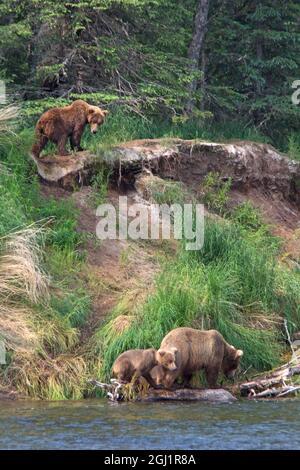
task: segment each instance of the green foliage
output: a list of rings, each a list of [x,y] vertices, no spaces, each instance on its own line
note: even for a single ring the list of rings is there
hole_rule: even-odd
[[[101,168],[93,177],[91,183],[92,188],[92,192],[90,196],[90,200],[93,206],[96,207],[101,204],[104,203],[107,197],[108,190],[109,176],[109,171],[105,168]]]
[[[213,125],[221,125],[225,129],[233,124],[249,129],[261,139],[272,141],[286,151],[288,135],[299,128],[300,116],[299,108],[291,103],[291,84],[299,76],[299,37],[298,20],[300,9],[298,2],[291,0],[287,2],[269,0],[253,2],[211,0],[209,18],[200,68],[192,74],[189,70],[188,51],[192,38],[197,0],[116,1],[62,2],[55,0],[17,2],[4,0],[0,8],[0,46],[3,53],[0,59],[1,76],[28,101],[43,97],[41,103],[24,107],[25,116],[32,122],[43,109],[80,97],[96,104],[114,106],[122,104],[139,115],[181,123],[188,120],[183,108],[187,98],[187,85],[196,74],[200,83],[195,95],[196,105],[194,120],[203,122],[212,118]]]
[[[170,205],[175,204],[183,204],[188,197],[187,192],[184,187],[180,182],[176,182],[171,180],[165,180],[157,181],[155,178],[153,181],[149,180],[149,185],[146,190],[151,194],[151,199],[152,199],[159,204],[166,204]]]
[[[257,209],[255,209],[251,202],[247,201],[235,207],[231,214],[231,218],[236,222],[240,224],[245,228],[252,230],[259,230],[264,224],[261,215]]]
[[[76,229],[77,221],[77,214],[78,212],[71,200],[63,200],[59,202],[52,197],[46,200],[42,199],[36,208],[36,216],[40,219],[50,219],[49,229],[47,236],[47,242],[57,248],[70,248],[75,249],[82,240],[82,237]]]
[[[300,161],[300,141],[299,134],[295,133],[293,133],[289,136],[288,143],[288,155],[290,159]]]
[[[80,327],[84,325],[90,312],[91,300],[84,289],[78,289],[68,293],[64,293],[63,297],[56,296],[51,298],[51,306],[56,314],[67,320],[71,327]]]
[[[219,174],[211,172],[204,178],[201,189],[203,193],[203,199],[204,203],[208,206],[208,208],[221,214],[224,214],[229,198],[229,193],[231,186],[231,178],[226,181],[222,181]]]
[[[270,368],[277,364],[284,345],[279,341],[281,334],[279,327],[281,315],[289,319],[291,314],[293,325],[300,325],[300,313],[298,305],[300,276],[290,277],[287,272],[278,267],[274,252],[267,250],[263,239],[252,238],[238,223],[206,221],[204,245],[200,251],[188,252],[183,249],[178,259],[167,265],[157,279],[155,292],[150,295],[145,305],[139,308],[135,319],[129,328],[119,335],[111,327],[111,319],[99,330],[94,339],[100,350],[103,360],[103,366],[100,372],[103,378],[108,378],[113,360],[123,351],[132,348],[158,347],[165,334],[172,329],[181,326],[193,326],[197,328],[217,328],[228,342],[244,350],[243,367],[253,366],[257,370]]]

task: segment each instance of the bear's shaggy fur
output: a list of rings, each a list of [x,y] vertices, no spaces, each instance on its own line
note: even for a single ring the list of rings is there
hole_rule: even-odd
[[[47,111],[41,116],[36,125],[36,141],[32,148],[33,157],[39,158],[41,152],[49,140],[55,143],[58,147],[58,155],[68,155],[66,144],[69,137],[71,148],[79,151],[83,150],[80,144],[82,134],[87,123],[90,124],[91,133],[97,133],[98,126],[102,125],[108,112],[96,106],[92,106],[82,100],[76,100],[71,105],[59,108],[53,108]]]
[[[161,365],[157,365],[150,371],[150,375],[152,379],[156,385],[157,386],[163,385],[165,377],[167,371]]]
[[[147,349],[145,350],[139,349],[124,351],[115,361],[112,368],[112,374],[118,381],[122,383],[126,383],[130,382],[133,378],[137,379],[140,377],[144,377],[148,381],[151,386],[155,387],[155,383],[152,378],[150,374],[151,369],[157,364],[156,355],[156,349]]]
[[[218,331],[214,330],[203,331],[185,327],[175,329],[168,333],[162,341],[160,348],[157,352],[157,362],[164,368],[165,372],[164,378],[161,375],[161,370],[157,371],[157,380],[167,388],[172,387],[177,378],[182,377],[184,381],[184,385],[188,385],[192,377],[193,373],[203,369],[205,370],[208,386],[212,388],[216,387],[219,374],[222,370],[226,377],[233,378],[238,367],[240,359],[244,351],[236,349],[225,341],[223,337]]]

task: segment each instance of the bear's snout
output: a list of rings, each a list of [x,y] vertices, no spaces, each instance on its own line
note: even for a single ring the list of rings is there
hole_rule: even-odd
[[[234,379],[237,369],[234,369],[229,371],[225,374],[228,379]]]
[[[92,134],[96,134],[98,129],[97,130],[97,125],[95,126],[91,126],[91,132]]]

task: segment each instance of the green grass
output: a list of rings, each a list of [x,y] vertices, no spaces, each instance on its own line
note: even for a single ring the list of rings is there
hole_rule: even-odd
[[[0,237],[33,224],[43,225],[44,229],[40,242],[42,247],[40,263],[43,270],[47,272],[51,280],[50,299],[35,306],[25,299],[15,299],[16,306],[30,309],[31,313],[30,323],[38,339],[35,349],[29,353],[10,353],[10,362],[2,378],[12,384],[20,391],[33,397],[52,399],[81,398],[84,390],[83,379],[86,366],[83,357],[77,357],[76,349],[79,345],[79,329],[84,326],[91,310],[91,299],[78,275],[83,266],[84,252],[79,252],[84,240],[76,229],[78,212],[72,202],[41,197],[35,166],[28,156],[33,136],[32,129],[25,129],[16,134],[0,136]]]
[[[269,138],[259,133],[256,129],[248,128],[240,123],[210,123],[199,119],[175,123],[168,121],[163,121],[158,118],[144,119],[129,110],[120,108],[116,108],[111,110],[104,124],[96,136],[92,136],[86,128],[84,135],[84,146],[89,148],[95,152],[100,147],[105,148],[128,140],[154,138],[171,138],[198,139],[216,141],[239,140],[252,140],[258,142],[267,143]]]
[[[290,159],[298,161],[300,161],[300,141],[299,134],[293,133],[289,136],[288,141],[288,148],[287,152]]]
[[[206,221],[205,242],[201,251],[187,252],[183,249],[178,259],[166,265],[157,280],[155,293],[151,295],[145,305],[141,305],[135,320],[123,334],[117,335],[110,327],[110,321],[96,333],[94,340],[103,358],[103,365],[99,373],[103,379],[107,379],[114,359],[124,350],[134,348],[158,347],[165,334],[172,329],[181,326],[193,326],[197,328],[216,328],[222,333],[227,341],[245,352],[242,364],[244,368],[251,366],[258,371],[271,368],[279,363],[281,353],[284,349],[283,335],[281,331],[282,317],[286,317],[290,322],[290,327],[300,328],[300,313],[298,304],[300,299],[300,277],[289,275],[279,267],[275,259],[276,247],[267,251],[263,240],[251,237],[240,225],[227,222],[219,223]]]
[[[110,174],[107,168],[100,168],[96,174],[92,177],[91,184],[92,192],[90,196],[90,200],[92,207],[97,208],[97,206],[104,203],[107,197],[108,191],[109,178]]]
[[[84,238],[76,230],[78,213],[71,201],[41,198],[35,166],[27,156],[33,137],[33,126],[19,131],[17,135],[1,136],[0,141],[0,237],[11,231],[35,223],[44,224],[42,268],[50,275],[52,288],[49,303],[35,306],[32,320],[40,339],[39,347],[31,357],[10,354],[11,359],[7,374],[18,389],[31,396],[51,399],[80,398],[86,389],[85,379],[88,367],[91,374],[97,373],[103,378],[108,378],[113,360],[124,350],[134,347],[158,347],[163,336],[172,328],[187,325],[199,328],[216,328],[221,331],[227,341],[244,350],[243,367],[253,366],[257,370],[267,369],[278,363],[284,347],[281,328],[282,318],[287,318],[290,332],[300,327],[300,272],[286,271],[278,265],[276,258],[280,245],[279,240],[272,236],[255,209],[246,203],[229,212],[225,211],[227,191],[218,184],[217,200],[213,200],[216,209],[232,221],[206,223],[204,248],[198,252],[186,252],[183,245],[177,258],[163,265],[162,273],[157,278],[155,291],[149,296],[145,304],[136,305],[134,320],[122,334],[116,334],[110,322],[120,311],[117,307],[106,324],[97,331],[92,339],[89,354],[84,358],[78,355],[80,329],[85,327],[91,308],[91,299],[80,276],[86,258],[83,250]],[[131,139],[165,137],[197,138],[217,141],[235,139],[266,141],[255,129],[248,129],[237,123],[212,124],[195,121],[172,123],[153,119],[147,120],[128,111],[115,108],[95,138],[86,130],[82,141],[85,146],[99,153],[117,143]],[[181,185],[166,181],[164,187],[153,188],[154,198],[159,203],[183,202],[185,195]],[[107,193],[107,174],[99,171],[92,184],[93,189],[92,206],[104,201]],[[28,124],[32,125],[46,103],[37,103],[35,108],[28,105]],[[291,154],[296,155],[297,143],[290,141]],[[213,194],[215,187],[210,189]]]
[[[201,188],[203,192],[203,201],[206,206],[211,210],[217,212],[222,215],[224,215],[227,204],[229,200],[229,195],[231,187],[231,178],[227,181],[222,181],[218,173],[211,172],[206,175],[203,181]]]

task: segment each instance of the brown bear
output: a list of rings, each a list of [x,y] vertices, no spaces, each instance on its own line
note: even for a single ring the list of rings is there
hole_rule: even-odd
[[[112,368],[112,374],[118,381],[122,383],[126,383],[130,382],[133,378],[137,379],[140,377],[144,377],[152,387],[155,387],[156,385],[155,381],[151,378],[150,372],[157,363],[156,356],[156,349],[145,349],[147,350],[138,349],[124,351],[115,361]]]
[[[92,133],[96,133],[99,126],[103,124],[108,111],[95,106],[90,105],[82,100],[76,100],[71,105],[59,108],[53,108],[45,112],[38,121],[35,128],[36,136],[36,141],[32,148],[33,157],[39,158],[41,152],[49,140],[55,143],[58,147],[58,154],[62,156],[69,154],[66,149],[66,144],[69,137],[71,149],[81,151],[83,150],[80,144],[81,138],[86,124],[89,123],[90,127]]]
[[[151,368],[150,375],[151,377],[157,387],[163,385],[165,377],[167,370],[165,369],[160,365],[156,365],[152,370]]]
[[[203,331],[185,327],[175,329],[168,333],[162,341],[160,348],[157,352],[157,361],[165,369],[165,376],[159,378],[160,382],[167,388],[171,388],[176,380],[181,376],[184,381],[184,385],[188,385],[194,372],[204,369],[209,387],[214,388],[217,386],[217,380],[221,370],[227,378],[233,378],[238,367],[240,359],[244,351],[236,349],[225,341],[223,337],[218,331],[214,330]]]

